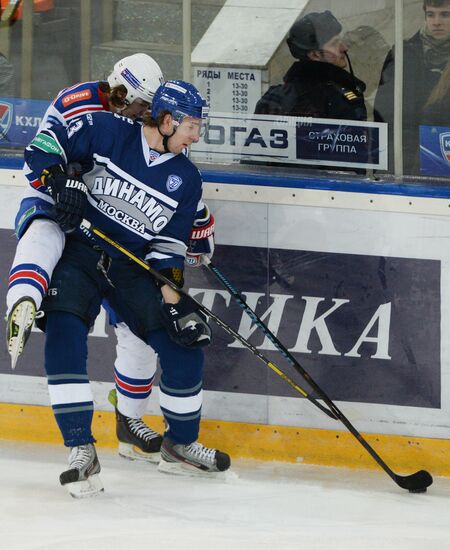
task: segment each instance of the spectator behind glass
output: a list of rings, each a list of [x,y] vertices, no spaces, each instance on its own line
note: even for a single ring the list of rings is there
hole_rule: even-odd
[[[425,105],[424,109],[423,124],[441,126],[450,126],[450,62],[449,60],[443,71],[439,80],[430,95]]]
[[[255,109],[255,114],[268,114],[316,117],[355,120],[367,120],[367,114],[364,98],[365,83],[354,76],[347,53],[347,47],[340,35],[342,26],[329,10],[319,13],[311,13],[296,21],[289,31],[287,43],[291,53],[297,60],[290,68],[284,77],[284,84],[271,87],[258,102]]]
[[[351,58],[353,71],[359,75],[366,85],[366,88],[364,93],[366,106],[368,110],[368,119],[373,120],[373,105],[379,82],[379,75],[385,59],[390,47],[380,32],[373,27],[366,25],[362,25],[348,31],[343,36],[343,40],[348,48],[348,54]]]
[[[403,96],[403,148],[404,172],[408,174],[419,174],[419,127],[424,121],[424,109],[431,92],[435,88],[450,57],[450,0],[424,0],[423,7],[425,18],[424,26],[411,38],[404,41]],[[394,66],[395,51],[393,47],[388,54],[384,63],[375,102],[375,120],[389,123],[389,169],[393,170]],[[442,119],[442,126],[449,125],[448,112],[448,96],[447,94],[446,121]]]

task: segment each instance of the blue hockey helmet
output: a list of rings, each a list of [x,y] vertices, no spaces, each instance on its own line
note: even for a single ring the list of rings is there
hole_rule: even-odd
[[[168,111],[176,122],[181,123],[185,116],[206,120],[208,116],[209,108],[207,101],[201,95],[195,86],[187,82],[180,80],[169,80],[159,86],[155,93],[152,103],[151,114],[152,118],[156,120],[159,114],[164,111]]]

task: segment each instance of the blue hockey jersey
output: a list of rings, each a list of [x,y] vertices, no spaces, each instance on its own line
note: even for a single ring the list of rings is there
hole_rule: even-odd
[[[44,169],[56,164],[80,163],[84,168],[83,179],[90,192],[86,217],[92,224],[141,257],[146,257],[156,269],[171,267],[183,267],[189,236],[198,205],[201,201],[202,183],[199,171],[184,154],[163,154],[155,159],[145,139],[143,126],[124,117],[112,113],[103,112],[89,114],[73,120],[67,129],[59,125],[44,129],[38,134],[25,151],[25,159],[37,179]],[[112,257],[122,254],[114,249],[107,249]],[[77,230],[81,239],[81,231]]]

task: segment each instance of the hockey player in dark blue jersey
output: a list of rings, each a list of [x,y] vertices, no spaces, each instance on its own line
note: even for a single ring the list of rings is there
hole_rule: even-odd
[[[32,171],[48,189],[56,204],[56,221],[69,233],[62,257],[55,269],[50,285],[52,289],[43,302],[46,338],[45,361],[51,403],[66,446],[70,447],[69,469],[61,474],[60,480],[74,496],[87,496],[103,489],[97,475],[100,469],[91,428],[93,405],[86,368],[87,334],[98,312],[102,299],[106,298],[135,334],[151,345],[158,353],[161,365],[160,404],[167,427],[161,448],[160,471],[209,475],[229,469],[230,459],[226,453],[207,448],[197,442],[202,401],[203,346],[209,343],[211,334],[207,321],[194,302],[165,285],[158,287],[147,273],[116,250],[108,247],[82,232],[78,226],[84,217],[142,258],[181,287],[188,240],[202,193],[202,182],[199,172],[183,153],[199,136],[206,114],[206,103],[193,85],[180,81],[169,81],[159,87],[153,101],[151,115],[142,126],[126,118],[108,113],[89,114],[73,122],[68,129],[54,127],[40,132],[26,150],[25,158]],[[82,178],[66,175],[65,168],[74,161],[84,167]]]
[[[65,241],[65,235],[54,219],[53,200],[40,180],[25,166],[25,178],[29,181],[16,218],[16,233],[19,240],[10,274],[7,296],[7,343],[13,369],[30,333],[35,316],[47,291],[54,267],[61,256]],[[114,400],[116,416],[116,431],[119,442],[119,454],[127,458],[158,463],[160,456],[159,452],[162,436],[147,426],[142,419],[147,407],[157,366],[157,356],[154,350],[131,332],[124,322],[108,308],[117,339],[114,375],[118,395]],[[106,81],[83,82],[62,90],[47,109],[38,132],[55,125],[67,127],[70,122],[84,114],[105,111],[116,112],[132,119],[139,118],[147,111],[156,90],[163,80],[162,72],[155,60],[143,53],[137,53],[119,60]],[[197,223],[207,224],[200,210],[200,218]],[[206,210],[201,203],[198,208]]]

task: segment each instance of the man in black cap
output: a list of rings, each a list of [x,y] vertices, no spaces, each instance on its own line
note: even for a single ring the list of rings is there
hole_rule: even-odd
[[[347,53],[347,47],[340,37],[342,26],[329,10],[319,13],[311,13],[296,21],[289,31],[287,41],[291,54],[298,60],[290,68],[284,77],[284,84],[270,87],[266,94],[257,102],[255,114],[272,114],[353,120],[367,120],[367,114],[363,93],[366,85],[353,74]]]

